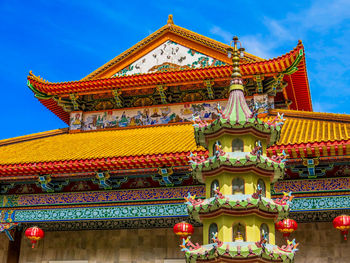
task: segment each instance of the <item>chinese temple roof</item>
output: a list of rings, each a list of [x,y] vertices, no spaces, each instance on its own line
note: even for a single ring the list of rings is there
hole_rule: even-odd
[[[278,110],[278,112],[285,114],[286,120],[282,128],[280,139],[276,145],[270,147],[268,151],[271,155],[284,149],[287,151],[291,158],[298,158],[310,155],[328,156],[332,156],[349,154],[350,146],[349,134],[350,130],[350,116],[344,114],[322,113],[287,110]],[[277,110],[270,111],[271,116],[262,120],[266,121],[278,113]]]
[[[173,24],[168,24],[163,27],[131,48],[115,58],[81,80],[55,83],[47,81],[30,73],[28,77],[28,85],[42,104],[65,122],[69,122],[69,115],[60,104],[60,98],[69,98],[69,94],[84,95],[116,91],[126,92],[153,89],[158,85],[173,86],[197,84],[207,80],[222,81],[229,81],[232,71],[232,61],[226,56],[226,50],[229,46],[180,27]],[[286,99],[293,101],[289,109],[312,111],[312,105],[306,69],[304,50],[303,44],[299,41],[298,45],[291,51],[279,57],[265,60],[246,53],[240,62],[240,68],[244,79],[252,78],[256,75],[262,75],[266,77],[275,77],[279,74],[283,74],[283,81],[289,83],[284,91]],[[147,73],[118,76],[114,75],[139,59],[164,42],[169,40],[178,43],[224,63],[220,65],[208,66],[197,68],[186,68]]]
[[[176,71],[171,71],[124,76],[87,80],[63,82],[55,83],[47,81],[37,76],[30,72],[28,79],[30,83],[36,90],[49,96],[60,95],[67,95],[71,93],[87,94],[100,91],[109,91],[118,88],[125,90],[133,90],[137,87],[145,87],[154,86],[161,83],[165,83],[168,85],[178,85],[185,82],[201,81],[209,79],[230,79],[232,72],[232,66],[227,65],[225,66],[215,66],[196,69],[192,69]],[[303,44],[300,42],[293,50],[286,54],[277,58],[252,63],[248,63],[240,65],[243,79],[258,74],[273,75],[284,71],[290,67],[297,58],[300,53],[304,49]],[[301,60],[297,70],[302,70],[305,66],[303,62],[304,55]]]
[[[191,151],[201,154],[207,153],[204,148],[196,146],[193,126],[187,123],[181,124],[150,126],[139,128],[127,128],[88,132],[70,133],[65,129],[24,136],[0,141],[0,177],[5,177],[21,175],[34,175],[40,173],[51,173],[89,171],[93,169],[132,169],[152,167],[159,167],[165,165],[188,165],[188,156]],[[312,154],[327,158],[350,154],[350,142],[349,138],[350,126],[350,115],[319,113],[284,110],[279,110],[286,120],[281,132],[281,136],[279,142],[268,149],[268,155],[279,154],[283,148],[291,158],[300,158]],[[277,110],[272,110],[269,117],[264,119],[272,118],[277,114]]]
[[[165,41],[164,39],[180,42],[179,43],[188,45],[196,50],[200,49],[201,50],[205,49],[208,53],[214,57],[219,57],[229,63],[231,61],[226,57],[228,45],[222,43],[189,30],[174,24],[172,17],[170,14],[167,23],[167,24],[156,31],[130,48],[113,59],[94,71],[81,80],[88,80],[102,78],[111,76],[111,71],[116,71],[115,67],[120,69],[130,62],[130,59],[134,61],[141,57],[145,48],[148,51],[154,47],[153,43],[157,44]],[[262,61],[263,59],[245,52],[245,58],[241,63]],[[127,64],[123,64],[124,61]]]

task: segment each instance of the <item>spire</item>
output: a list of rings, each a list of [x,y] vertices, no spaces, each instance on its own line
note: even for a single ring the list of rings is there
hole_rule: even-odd
[[[174,25],[173,19],[173,15],[171,14],[168,15],[167,25]]]
[[[228,102],[226,107],[223,113],[223,117],[231,122],[243,124],[247,122],[251,117],[252,114],[247,104],[243,93],[244,89],[242,77],[239,66],[240,58],[240,54],[243,55],[244,47],[237,48],[237,43],[241,43],[238,41],[238,37],[234,36],[233,39],[234,45],[232,49],[232,47],[228,48],[228,56],[231,57],[232,55],[233,68],[230,85],[230,93]]]

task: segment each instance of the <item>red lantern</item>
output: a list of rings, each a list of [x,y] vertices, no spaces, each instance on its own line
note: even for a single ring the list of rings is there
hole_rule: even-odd
[[[284,234],[282,235],[287,239],[291,233],[295,231],[297,228],[297,223],[295,220],[291,219],[285,219],[281,221],[280,221],[275,224],[276,229],[280,232]]]
[[[344,236],[344,240],[348,240],[347,239],[348,232],[350,228],[350,216],[346,215],[340,215],[333,220],[333,224],[334,228],[335,228],[341,231],[342,235]]]
[[[30,240],[32,244],[32,248],[34,248],[36,243],[41,239],[44,237],[44,233],[42,229],[41,229],[36,226],[26,229],[25,234],[26,237]]]
[[[185,239],[189,236],[193,234],[194,230],[193,226],[190,224],[186,222],[179,222],[181,223],[177,223],[173,228],[173,232],[177,235],[180,236],[181,240],[184,239]]]

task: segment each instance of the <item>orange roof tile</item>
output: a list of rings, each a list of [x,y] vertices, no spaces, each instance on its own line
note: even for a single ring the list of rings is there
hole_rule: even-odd
[[[152,87],[161,83],[171,86],[186,82],[201,81],[209,79],[230,79],[232,72],[232,66],[227,65],[225,66],[217,66],[176,71],[149,73],[126,76],[120,76],[108,78],[88,80],[63,82],[59,83],[50,82],[36,76],[30,72],[28,78],[28,80],[35,89],[48,95],[67,95],[71,93],[87,94],[89,93],[101,91],[108,91],[113,89],[130,90],[143,87]],[[294,62],[298,55],[299,51],[303,49],[302,43],[298,43],[298,45],[290,52],[278,58],[240,65],[241,71],[244,78],[250,77],[257,74],[275,74],[280,73],[287,68],[280,62],[287,61]],[[273,64],[278,63],[283,70],[279,71],[273,67],[266,67],[269,69],[263,72],[257,67]]]
[[[169,86],[184,85],[187,83],[201,83],[205,80],[211,79],[218,80],[229,80],[232,73],[232,66],[218,66],[203,68],[177,71],[152,73],[135,75],[100,79],[54,83],[46,81],[30,73],[28,80],[32,87],[39,92],[49,95],[47,98],[39,98],[40,102],[65,122],[68,123],[69,119],[69,115],[62,108],[52,96],[67,96],[71,93],[88,94],[99,92],[106,92],[114,89],[129,90],[148,88],[153,88],[160,84],[164,84]],[[291,75],[285,76],[284,80],[288,82],[286,90],[289,99],[293,102],[290,108],[300,110],[312,110],[311,99],[306,72],[304,55],[298,67],[299,70]],[[243,73],[243,78],[249,78],[256,74],[262,73],[261,69],[263,65],[268,71],[264,71],[265,76],[269,75],[275,75],[286,69],[284,65],[293,63],[302,49],[303,51],[303,46],[300,41],[297,46],[290,52],[278,58],[253,63],[249,63],[241,65],[241,70]],[[279,64],[279,68],[273,65]],[[283,62],[288,60],[288,64]]]

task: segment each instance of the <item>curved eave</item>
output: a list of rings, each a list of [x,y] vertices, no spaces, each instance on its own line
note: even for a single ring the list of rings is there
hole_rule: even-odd
[[[228,121],[222,122],[222,118],[220,121],[215,121],[210,123],[207,127],[203,127],[199,128],[195,127],[195,139],[197,144],[207,148],[209,139],[215,139],[225,134],[238,135],[245,133],[253,134],[255,136],[259,138],[263,138],[267,140],[269,146],[275,144],[279,140],[281,127],[279,126],[274,127],[267,124],[260,120],[259,118],[257,122],[251,119],[251,121],[244,124],[234,123]]]
[[[307,157],[312,156],[316,157],[320,157],[324,159],[334,160],[335,159],[341,160],[348,159],[348,155],[350,154],[350,140],[342,140],[340,141],[327,141],[308,143],[301,143],[289,144],[275,145],[267,149],[267,155],[270,156],[276,155],[284,150],[289,157],[289,162],[291,158],[292,159],[298,159]]]
[[[54,99],[50,98],[51,99],[39,99],[40,102],[48,109],[58,117],[64,122],[68,125],[69,125],[69,113],[64,111],[62,107],[60,107]]]
[[[210,219],[215,218],[222,215],[239,216],[245,216],[256,215],[260,216],[264,218],[270,218],[277,219],[280,212],[276,211],[271,212],[262,210],[256,207],[246,208],[247,209],[234,210],[226,208],[220,207],[220,208],[214,211],[206,212],[200,212],[199,214],[199,218],[202,223],[203,218],[204,219]],[[289,212],[285,212],[286,215]]]
[[[225,163],[223,163],[216,167],[211,167],[204,169],[199,169],[192,166],[192,168],[195,174],[199,174],[200,173],[203,178],[216,176],[218,174],[224,172],[237,173],[235,174],[242,173],[253,172],[260,176],[266,177],[271,179],[275,179],[273,178],[279,175],[277,174],[276,174],[274,169],[267,169],[270,167],[265,167],[261,165],[259,166],[255,166],[253,162],[252,164],[246,166],[242,165],[236,165],[236,166]]]
[[[304,56],[298,66],[298,71],[293,74],[284,76],[284,80],[289,84],[286,88],[286,92],[289,99],[293,102],[290,106],[290,110],[313,111],[308,79],[306,68],[305,56]]]
[[[205,245],[199,246],[190,250],[186,250],[185,255],[188,262],[244,262],[249,263],[286,262],[293,262],[294,256],[295,251],[282,249],[276,245],[272,245],[267,243],[264,248],[256,242],[247,242],[244,241],[240,242],[227,242],[213,243]]]
[[[50,96],[68,97],[72,93],[83,95],[105,92],[110,92],[116,89],[123,91],[133,91],[137,89],[154,88],[160,84],[165,84],[169,86],[186,85],[186,84],[201,83],[205,80],[210,79],[220,81],[228,81],[232,73],[232,65],[209,67],[205,68],[175,71],[151,73],[127,76],[76,81],[54,83],[46,81],[30,73],[28,77],[28,81],[37,91]],[[289,83],[286,89],[286,95],[292,102],[291,109],[312,111],[311,100],[304,55],[298,67],[298,71],[290,75],[285,75],[284,80]],[[275,76],[288,68],[296,59],[299,51],[303,50],[303,46],[300,42],[292,51],[277,58],[250,63],[243,64],[240,66],[244,79],[251,78],[255,75],[263,74],[265,76]],[[55,114],[67,124],[69,120],[68,113],[64,112],[56,103],[50,100],[45,102],[40,100],[47,108]]]
[[[191,152],[179,152],[181,153],[158,154],[135,156],[113,157],[89,159],[69,160],[55,161],[31,163],[5,164],[0,165],[0,178],[12,177],[14,174],[18,180],[18,176],[26,176],[27,180],[31,176],[35,176],[39,174],[78,173],[96,171],[100,169],[113,171],[122,170],[156,168],[166,166],[181,166],[188,165],[188,156]],[[200,155],[205,155],[206,151],[196,151],[194,152]]]
[[[117,77],[88,80],[54,83],[46,81],[30,73],[28,80],[37,90],[48,95],[58,95],[62,96],[72,94],[70,93],[87,94],[109,91],[115,89],[128,90],[138,88],[153,87],[159,84],[166,84],[170,86],[188,82],[200,82],[208,79],[223,80],[229,80],[232,73],[232,66],[231,65],[221,66],[175,71],[151,73]],[[249,78],[254,75],[261,74],[273,76],[284,71],[293,63],[297,56],[299,51],[303,48],[302,44],[298,44],[298,46],[290,52],[278,58],[251,63],[244,64],[240,66],[244,78]],[[307,72],[303,70],[304,74]]]

